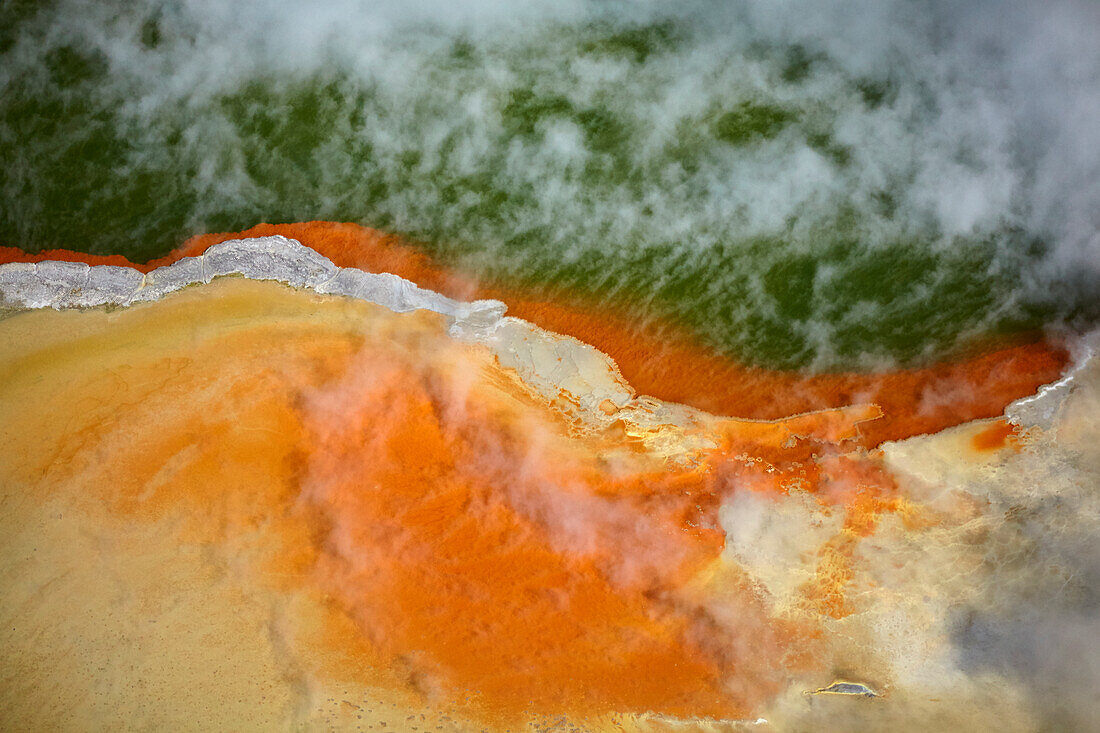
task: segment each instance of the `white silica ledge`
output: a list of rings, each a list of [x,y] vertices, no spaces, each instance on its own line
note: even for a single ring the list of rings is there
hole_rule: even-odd
[[[505,317],[506,305],[498,300],[458,301],[389,273],[373,273],[353,268],[340,268],[316,251],[282,235],[226,241],[208,248],[202,256],[186,258],[144,274],[133,268],[50,261],[0,264],[0,307],[23,309],[54,309],[89,308],[108,305],[124,307],[157,299],[188,286],[208,283],[216,277],[234,275],[257,280],[272,280],[325,295],[349,297],[377,304],[397,313],[424,309],[447,316],[450,336],[489,347],[504,367],[518,370],[525,384],[550,399],[558,394],[561,382],[574,389],[579,406],[601,420],[611,419],[595,407],[606,400],[621,408],[635,398],[610,358],[593,347],[571,338],[554,335],[520,319]]]
[[[505,304],[497,300],[457,301],[389,273],[372,273],[352,268],[340,268],[319,253],[293,240],[280,236],[225,241],[210,247],[202,256],[185,258],[145,274],[132,268],[52,261],[37,263],[11,263],[0,265],[0,305],[17,308],[86,308],[106,305],[125,306],[153,300],[190,285],[208,283],[217,276],[239,275],[255,280],[274,280],[323,294],[342,295],[376,303],[396,312],[426,309],[452,318],[452,331],[457,335],[490,330],[498,324],[506,310]]]
[[[505,316],[506,304],[496,300],[458,301],[390,273],[373,273],[354,268],[341,268],[316,251],[284,236],[230,240],[208,248],[202,256],[188,257],[145,274],[133,268],[53,261],[0,264],[0,307],[31,309],[45,308],[64,309],[130,305],[154,300],[190,285],[208,283],[216,277],[236,275],[258,280],[273,280],[321,294],[344,296],[375,303],[397,313],[424,309],[447,316],[451,336],[490,347],[503,367],[515,369],[532,388],[552,399],[562,387],[577,396],[580,407],[601,422],[616,419],[594,408],[608,400],[618,409],[640,408],[649,422],[688,416],[692,409],[637,397],[620,375],[614,361],[594,347],[571,338],[552,335],[523,320]],[[1048,427],[1073,387],[1074,375],[1100,352],[1100,331],[1081,337],[1073,347],[1074,365],[1061,380],[1041,388],[1037,394],[1011,403],[1004,412],[1009,419],[1022,426]]]
[[[1013,423],[1022,427],[1037,427],[1050,430],[1067,399],[1074,389],[1079,375],[1094,362],[1100,352],[1100,330],[1094,330],[1075,339],[1070,345],[1071,365],[1066,371],[1061,379],[1041,387],[1036,394],[1017,400],[1006,407],[1004,414]]]

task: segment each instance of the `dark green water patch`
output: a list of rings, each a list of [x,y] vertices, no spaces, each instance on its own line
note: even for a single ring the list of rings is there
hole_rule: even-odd
[[[755,141],[767,140],[774,137],[795,118],[794,114],[783,108],[773,104],[765,104],[752,101],[743,101],[730,110],[720,114],[713,124],[713,134],[718,140],[734,145],[745,145]]]
[[[1058,297],[1021,296],[1026,273],[1047,254],[1030,246],[1040,235],[1012,225],[1012,211],[948,232],[926,186],[941,165],[980,188],[1002,151],[969,144],[964,156],[936,147],[942,137],[920,133],[939,108],[918,103],[927,88],[842,74],[837,60],[804,45],[756,43],[725,48],[706,27],[671,20],[582,23],[495,37],[461,33],[388,38],[365,70],[335,54],[317,63],[276,69],[250,66],[246,47],[228,68],[206,68],[197,25],[178,22],[176,5],[153,5],[131,18],[121,3],[108,22],[121,24],[111,47],[72,31],[55,38],[30,4],[13,3],[0,14],[0,62],[6,74],[0,98],[0,242],[33,251],[57,247],[145,260],[164,254],[192,234],[315,219],[357,222],[414,238],[442,261],[500,281],[623,307],[685,326],[720,351],[748,362],[783,368],[850,368],[930,361],[983,334],[1033,328],[1068,312]]]
[[[600,24],[590,27],[585,34],[587,38],[580,43],[581,52],[587,54],[603,54],[623,57],[640,64],[646,62],[652,55],[664,53],[673,50],[680,42],[685,31],[669,19],[655,23],[629,26],[625,28],[616,29],[605,24]]]

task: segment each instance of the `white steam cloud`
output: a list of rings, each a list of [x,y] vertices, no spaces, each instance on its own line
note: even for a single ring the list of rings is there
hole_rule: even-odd
[[[797,0],[689,3],[477,0],[473,3],[332,0],[324,4],[159,0],[122,4],[63,0],[23,24],[0,69],[0,94],[18,95],[49,77],[50,54],[67,47],[99,52],[110,70],[95,91],[120,109],[120,133],[131,142],[117,171],[176,170],[189,211],[180,220],[193,230],[273,218],[352,218],[454,247],[470,264],[513,276],[607,261],[584,272],[610,296],[691,287],[680,310],[715,324],[708,338],[751,350],[763,336],[750,333],[760,319],[780,325],[802,364],[880,364],[891,348],[839,344],[875,320],[905,330],[904,315],[943,300],[953,302],[952,325],[927,324],[920,335],[934,354],[947,332],[980,333],[1016,315],[1022,301],[1065,299],[1073,309],[1096,310],[1100,263],[1100,43],[1100,7],[1088,0],[1056,0],[1051,3],[847,0],[824,4]],[[28,141],[16,145],[3,187],[9,230],[30,239],[42,215],[34,178],[59,151]],[[890,302],[836,298],[853,265],[899,246],[927,248],[932,261],[893,285]],[[839,262],[820,260],[805,287],[809,312],[791,315],[763,276],[771,267],[802,255],[818,256],[822,241],[842,239]],[[963,298],[951,277],[962,259],[1009,282],[990,297]],[[300,152],[283,139],[312,124],[321,132]],[[626,283],[623,274],[653,250],[661,263]],[[337,81],[319,98],[300,93],[316,79]],[[256,121],[266,105],[284,105],[268,128]]]

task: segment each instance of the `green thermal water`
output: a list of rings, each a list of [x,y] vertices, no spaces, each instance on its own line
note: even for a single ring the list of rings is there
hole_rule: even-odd
[[[83,31],[54,32],[56,17],[15,3],[0,22],[0,63],[6,68],[0,106],[0,243],[32,250],[61,247],[143,261],[165,253],[195,232],[242,230],[260,222],[353,221],[420,240],[435,257],[496,279],[582,295],[673,319],[729,355],[774,367],[848,368],[927,361],[987,335],[1032,329],[1076,306],[1021,292],[1027,271],[1045,252],[1042,238],[1007,212],[961,227],[945,226],[924,195],[940,164],[980,188],[992,163],[980,140],[939,136],[927,80],[897,80],[889,68],[868,76],[848,73],[834,59],[796,44],[733,42],[686,21],[553,23],[520,33],[440,34],[386,40],[363,62],[353,47],[296,65],[265,66],[261,58],[202,75],[202,35],[164,9],[107,13],[87,21],[113,40],[109,46]]]

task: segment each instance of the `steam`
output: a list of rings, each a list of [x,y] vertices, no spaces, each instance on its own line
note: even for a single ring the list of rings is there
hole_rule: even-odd
[[[7,162],[0,181],[0,240],[26,247],[70,246],[149,257],[198,231],[242,229],[263,220],[348,219],[418,237],[440,256],[490,276],[579,290],[682,321],[719,349],[776,366],[873,367],[932,358],[981,334],[1098,316],[1100,151],[1094,122],[1100,112],[1100,51],[1093,39],[1100,11],[1088,0],[1058,0],[1040,8],[1024,2],[758,2],[681,4],[566,2],[334,2],[306,7],[271,0],[245,4],[198,0],[91,3],[63,0],[50,8],[10,19],[0,72],[0,149]],[[72,122],[51,128],[50,116]]]

